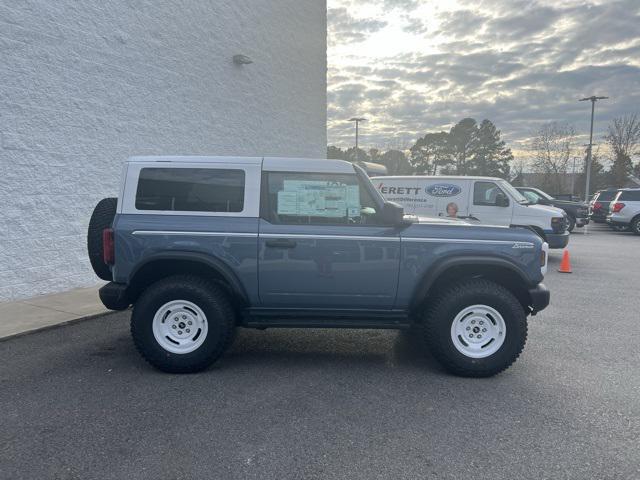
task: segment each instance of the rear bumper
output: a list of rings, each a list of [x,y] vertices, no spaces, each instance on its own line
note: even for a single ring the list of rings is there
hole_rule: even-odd
[[[606,222],[611,225],[618,226],[628,226],[630,222],[631,218],[625,218],[625,217],[618,214],[609,214],[606,218]]]
[[[578,227],[582,227],[590,223],[588,222],[590,221],[588,217],[579,217],[577,218],[576,219],[576,226]]]
[[[113,310],[124,310],[129,307],[130,303],[127,293],[127,285],[113,282],[110,282],[99,289],[99,297],[104,306],[108,309]]]
[[[531,301],[532,314],[536,315],[535,314],[540,311],[544,309],[549,305],[550,301],[550,292],[543,283],[539,283],[535,288],[529,289],[529,293]]]
[[[549,244],[549,248],[559,249],[564,248],[568,245],[570,234],[571,233],[567,231],[563,233],[545,233],[547,243]]]

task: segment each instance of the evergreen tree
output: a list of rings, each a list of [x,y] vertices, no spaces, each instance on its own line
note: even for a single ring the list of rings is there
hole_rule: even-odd
[[[428,133],[423,137],[419,138],[410,150],[410,157],[409,161],[418,174],[424,174],[435,175],[440,167],[442,167],[452,162],[451,152],[449,148],[448,139],[449,134],[443,131],[435,133]]]
[[[633,172],[633,167],[631,159],[629,155],[622,152],[617,152],[611,167],[611,177],[615,187],[623,187],[627,183],[629,175]]]
[[[389,175],[409,175],[413,173],[413,169],[404,152],[392,149],[384,153],[378,158],[377,163],[384,165],[387,169]]]
[[[472,158],[477,142],[478,134],[478,128],[476,120],[471,118],[465,118],[459,122],[450,130],[448,140],[449,150],[453,157],[455,165],[455,170],[458,175],[469,175],[467,162]]]
[[[501,133],[490,120],[484,119],[475,134],[475,138],[471,145],[473,157],[468,161],[467,170],[469,174],[486,176],[490,176],[508,178],[510,171],[510,162],[512,162],[514,157],[511,151],[501,139]]]
[[[327,159],[339,159],[346,160],[346,153],[341,148],[334,146],[328,146],[327,149]]]

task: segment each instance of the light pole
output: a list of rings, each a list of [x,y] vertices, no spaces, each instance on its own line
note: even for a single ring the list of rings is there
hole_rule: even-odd
[[[359,160],[358,140],[359,134],[359,123],[361,122],[365,122],[367,118],[356,117],[354,117],[349,120],[355,122],[356,132],[355,140],[356,154],[356,162],[360,161]]]
[[[591,109],[591,116],[590,135],[588,147],[588,152],[586,170],[585,202],[589,202],[590,178],[591,173],[592,153],[592,144],[593,131],[594,119],[595,103],[597,100],[608,99],[608,97],[602,96],[594,96],[583,98],[578,101],[591,101],[592,104]]]

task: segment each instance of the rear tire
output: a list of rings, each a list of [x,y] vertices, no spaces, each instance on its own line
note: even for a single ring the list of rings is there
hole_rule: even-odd
[[[153,366],[165,372],[174,373],[188,373],[202,371],[223,355],[233,340],[236,326],[234,311],[226,293],[215,283],[200,277],[189,275],[175,275],[161,280],[148,287],[134,305],[131,321],[131,333],[136,347],[142,356]]]
[[[512,293],[500,285],[484,279],[473,279],[461,283],[442,292],[425,313],[423,325],[423,337],[427,347],[444,368],[456,375],[467,377],[489,377],[506,369],[514,363],[524,348],[527,336],[527,321],[523,307]],[[481,339],[477,338],[478,334],[483,335]]]
[[[100,279],[110,281],[112,280],[112,274],[109,265],[105,264],[103,260],[103,230],[112,226],[117,207],[117,198],[105,198],[100,200],[94,209],[90,219],[87,236],[87,246],[89,259],[92,267],[95,273]]]
[[[567,230],[571,233],[574,229],[576,225],[576,220],[572,216],[568,216],[568,223]]]
[[[640,216],[634,218],[630,224],[630,229],[634,234],[639,235],[640,235]]]

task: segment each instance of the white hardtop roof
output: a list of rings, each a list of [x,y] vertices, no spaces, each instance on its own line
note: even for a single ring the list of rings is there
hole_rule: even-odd
[[[341,173],[354,174],[354,168],[351,163],[343,160],[325,159],[294,158],[286,157],[253,157],[231,156],[132,156],[126,161],[131,162],[152,162],[175,163],[211,163],[222,164],[226,163],[233,164],[262,165],[263,170],[270,171],[310,172],[327,173]]]
[[[406,175],[404,176],[377,176],[371,178],[380,179],[422,179],[445,180],[483,180],[492,181],[505,180],[497,177],[475,176],[442,176],[438,175],[434,176],[428,175]]]

